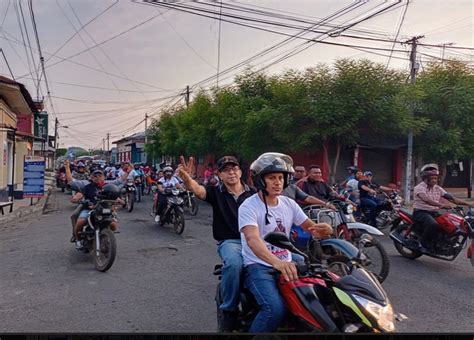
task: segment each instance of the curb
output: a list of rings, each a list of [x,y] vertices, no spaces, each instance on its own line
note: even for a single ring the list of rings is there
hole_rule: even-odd
[[[19,209],[12,212],[7,215],[0,218],[0,224],[10,223],[11,222],[27,216],[39,214],[40,216],[44,211],[46,206],[52,194],[52,188],[49,188],[46,194],[39,204],[33,205],[34,206],[20,207]]]

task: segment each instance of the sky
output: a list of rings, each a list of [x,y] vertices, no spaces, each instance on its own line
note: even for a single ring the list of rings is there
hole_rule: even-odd
[[[473,0],[417,0],[405,1],[275,0],[222,1],[222,16],[220,1],[195,2],[189,1],[165,1],[160,3],[199,7],[213,12],[204,17],[139,1],[53,0],[33,0],[32,6],[51,97],[47,98],[47,87],[42,75],[38,86],[36,69],[40,60],[27,0],[0,0],[0,44],[15,79],[26,86],[33,98],[44,97],[50,120],[59,119],[59,147],[77,146],[96,149],[104,146],[103,140],[110,132],[110,142],[145,129],[145,113],[154,119],[158,119],[160,110],[164,105],[184,104],[184,90],[189,84],[193,94],[200,88],[230,85],[236,75],[250,65],[256,70],[267,67],[264,72],[277,74],[289,69],[301,70],[322,63],[330,65],[339,58],[366,58],[396,69],[409,70],[409,45],[393,44],[392,40],[406,41],[414,36],[423,35],[419,42],[432,45],[453,44],[445,47],[418,46],[418,57],[421,67],[431,60],[454,57],[473,62],[473,50],[451,48],[456,46],[473,48],[474,4]],[[301,31],[326,19],[327,24],[337,26],[350,24],[391,5],[389,9],[346,30],[342,34],[389,40],[378,41],[341,36],[325,37],[322,43],[309,44],[308,39],[322,39],[321,34],[308,31],[271,52],[219,77],[217,82],[216,75]],[[237,25],[223,20],[238,20],[229,18],[225,14],[240,15],[293,25],[293,28],[243,21],[239,22],[260,27],[268,31]],[[229,9],[237,7],[277,13],[280,17],[258,16]],[[286,53],[297,50],[304,42],[307,49],[271,66],[270,64]],[[0,58],[0,74],[12,78],[6,62]],[[313,30],[326,31],[330,28],[326,26],[313,26]],[[360,46],[352,47],[331,45],[324,42]],[[336,18],[326,18],[345,8]],[[291,16],[299,21],[290,21],[282,17]],[[54,134],[54,127],[50,125],[50,134]],[[208,82],[199,83],[212,76]],[[379,48],[369,50],[364,47]]]

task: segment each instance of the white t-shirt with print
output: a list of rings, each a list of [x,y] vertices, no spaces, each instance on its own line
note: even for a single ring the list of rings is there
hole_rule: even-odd
[[[164,178],[166,177],[162,177],[159,179],[159,183],[160,181],[164,187],[165,188],[175,187],[177,185],[175,184],[180,184],[180,183],[179,179],[174,176],[173,175],[170,179]]]
[[[292,224],[300,225],[309,218],[307,216],[296,202],[287,197],[281,196],[278,197],[278,204],[275,206],[268,206],[268,219],[271,224],[265,225],[265,218],[266,211],[264,203],[257,194],[255,194],[243,202],[238,211],[238,215],[239,229],[242,234],[242,253],[245,266],[256,263],[262,264],[268,266],[272,266],[255,255],[248,245],[242,230],[246,225],[257,226],[262,240],[267,233],[275,231],[280,231],[289,236]],[[269,250],[282,261],[291,262],[291,253],[287,250],[276,247],[264,241]]]

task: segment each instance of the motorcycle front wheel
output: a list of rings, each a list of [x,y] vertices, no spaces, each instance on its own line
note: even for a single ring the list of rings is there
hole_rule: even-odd
[[[193,216],[197,215],[198,211],[198,206],[195,197],[191,197],[188,204],[189,209],[189,213]]]
[[[135,194],[136,192],[136,199],[137,197],[136,201],[139,202],[141,201],[142,191],[141,193],[141,188],[142,187],[138,186],[136,188]]]
[[[114,233],[109,229],[104,229],[99,233],[100,241],[100,248],[99,255],[95,254],[95,266],[98,271],[104,272],[111,268],[114,262],[116,254],[116,239]]]
[[[134,192],[128,192],[127,194],[126,207],[128,212],[132,212],[134,205]]]
[[[370,241],[366,242],[362,249],[362,253],[367,257],[362,262],[365,268],[375,275],[379,282],[382,283],[387,277],[389,273],[390,263],[388,255],[382,244],[374,236]],[[357,243],[361,241],[355,239],[356,246],[359,248]]]
[[[174,229],[176,233],[180,235],[181,234],[183,233],[185,227],[185,223],[184,214],[182,211],[175,211],[174,216],[174,220],[173,225],[174,223]]]

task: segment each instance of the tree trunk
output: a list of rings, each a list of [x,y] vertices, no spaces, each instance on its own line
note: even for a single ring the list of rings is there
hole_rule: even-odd
[[[329,158],[329,153],[327,143],[327,141],[323,141],[323,149],[324,157],[325,161],[328,166],[328,172],[329,170],[328,177],[330,180],[331,178],[331,168]]]
[[[333,166],[331,177],[331,183],[335,183],[336,181],[337,169],[338,163],[340,156],[341,146],[339,140],[337,140],[336,145],[336,153]]]

